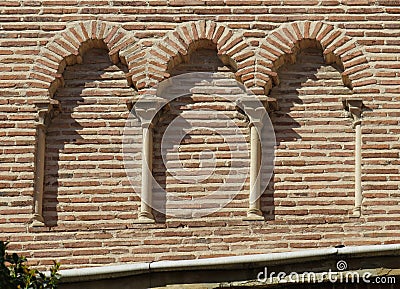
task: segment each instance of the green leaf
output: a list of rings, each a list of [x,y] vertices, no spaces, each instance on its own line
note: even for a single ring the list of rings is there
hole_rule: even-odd
[[[8,243],[0,241],[0,289],[56,289],[58,281],[60,278],[58,271],[60,267],[60,263],[54,262],[53,266],[50,268],[51,276],[47,277],[41,272],[35,269],[31,269],[24,263],[28,260],[24,256],[20,256],[14,252],[12,255],[7,254],[6,251]]]

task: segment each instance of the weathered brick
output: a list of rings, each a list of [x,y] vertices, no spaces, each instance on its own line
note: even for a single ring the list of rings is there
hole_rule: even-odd
[[[0,201],[0,238],[10,239],[12,248],[31,257],[34,264],[41,267],[51,263],[55,255],[61,257],[64,268],[128,262],[187,259],[257,253],[267,250],[284,251],[300,248],[330,247],[341,242],[346,245],[396,243],[398,232],[399,146],[399,87],[399,48],[398,1],[336,0],[307,2],[274,0],[114,1],[111,7],[107,1],[56,1],[16,1],[2,1],[2,21],[0,101],[0,189],[8,201]],[[267,94],[277,99],[279,109],[271,114],[277,139],[275,176],[261,199],[262,208],[269,222],[245,223],[241,220],[246,214],[249,179],[245,179],[243,186],[230,205],[207,217],[183,220],[167,216],[164,223],[149,225],[132,224],[141,203],[125,174],[121,150],[122,133],[128,112],[124,103],[170,75],[199,71],[222,71],[233,78],[237,78],[260,95]],[[246,117],[219,99],[209,99],[199,93],[188,102],[174,103],[172,107],[188,116],[200,128],[181,143],[182,151],[175,155],[169,154],[169,164],[180,157],[184,168],[172,163],[171,169],[192,176],[200,169],[199,155],[202,149],[214,150],[217,161],[214,175],[201,184],[184,184],[165,173],[158,151],[154,159],[156,176],[167,188],[168,208],[173,211],[180,208],[179,200],[213,192],[226,180],[226,163],[233,157],[221,137],[210,134],[206,114],[197,118],[189,113],[195,108],[212,109],[226,113],[248,135]],[[61,102],[62,113],[54,118],[47,135],[45,218],[52,228],[25,228],[32,209],[36,109],[33,102],[54,94],[54,98]],[[350,220],[354,194],[354,131],[340,100],[352,94],[363,97],[366,107],[362,122],[362,178],[365,216],[359,220]],[[134,169],[137,173],[136,186],[140,187],[140,152],[141,134],[138,128]],[[110,63],[107,53],[95,48],[107,48],[102,42],[107,43],[111,58],[128,62],[128,68]],[[344,86],[336,64],[345,68],[343,73],[353,91]],[[248,151],[244,150],[240,156],[242,167],[248,167]],[[160,138],[160,130],[169,123],[166,117],[156,128],[155,138]],[[139,93],[129,87],[125,77],[133,78]],[[322,53],[332,62],[338,62],[332,66],[323,62]],[[325,51],[303,49],[321,45]],[[212,125],[228,126],[222,120]],[[219,57],[235,67],[222,63]]]

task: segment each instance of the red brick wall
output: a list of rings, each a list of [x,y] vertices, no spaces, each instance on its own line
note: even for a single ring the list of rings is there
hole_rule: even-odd
[[[148,1],[6,1],[1,3],[0,76],[0,238],[11,241],[11,249],[29,255],[32,262],[40,266],[50,264],[53,259],[60,260],[64,268],[170,259],[187,259],[293,250],[303,248],[391,243],[399,243],[399,111],[399,60],[400,12],[398,1],[308,1],[300,6],[299,1],[181,1]],[[271,114],[277,139],[275,176],[261,200],[266,222],[248,222],[242,220],[247,204],[248,187],[244,186],[231,205],[213,216],[191,219],[167,218],[154,225],[134,224],[140,202],[130,185],[123,167],[121,147],[123,127],[129,112],[124,103],[146,88],[171,75],[197,70],[220,71],[238,79],[258,94],[267,94],[277,99],[279,109]],[[36,100],[50,97],[61,101],[62,112],[50,125],[47,138],[44,213],[48,227],[31,229],[27,224],[32,216],[34,171]],[[350,93],[361,98],[368,109],[363,113],[362,182],[364,200],[362,218],[350,218],[354,197],[354,132],[340,99]],[[198,50],[191,62],[180,64],[186,57],[179,56],[205,46],[205,42],[215,51]],[[234,114],[237,122],[245,126],[245,117],[228,105],[220,109]],[[140,182],[140,151],[141,133],[137,131],[138,186]],[[194,99],[187,106],[217,105],[209,100]],[[114,64],[107,58],[107,49],[114,63],[120,57],[122,63]],[[172,195],[179,192],[172,184],[170,191]],[[200,56],[212,61],[205,65]],[[187,186],[189,197],[193,186]],[[195,139],[208,138],[201,134]],[[139,91],[130,86],[130,80]]]
[[[319,49],[306,49],[298,55],[296,63],[282,66],[279,72],[281,84],[272,89],[271,96],[278,100],[279,110],[272,114],[271,118],[274,125],[277,142],[275,175],[273,189],[264,194],[265,198],[273,199],[274,203],[272,214],[277,222],[298,224],[303,222],[322,223],[340,222],[348,218],[348,213],[354,204],[354,132],[351,126],[351,121],[342,108],[341,98],[352,93],[349,89],[343,85],[340,72],[331,65],[326,65]]]
[[[126,103],[127,98],[132,97],[136,93],[133,89],[128,87],[125,75],[127,69],[122,65],[113,65],[110,61],[106,50],[94,49],[85,54],[83,63],[67,67],[64,73],[65,86],[57,91],[54,98],[60,101],[62,113],[53,119],[48,129],[47,138],[45,173],[44,215],[46,222],[49,226],[65,227],[69,229],[78,229],[85,223],[88,227],[100,222],[106,227],[119,227],[133,218],[137,208],[129,181],[127,179],[122,160],[122,139],[123,131],[128,114]]]

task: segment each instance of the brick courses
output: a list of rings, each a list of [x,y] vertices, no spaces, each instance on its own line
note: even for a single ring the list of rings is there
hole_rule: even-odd
[[[332,246],[400,243],[399,140],[400,31],[398,1],[378,0],[289,1],[284,0],[208,1],[193,0],[101,1],[22,1],[3,1],[0,5],[0,128],[0,238],[11,241],[10,249],[27,255],[33,264],[42,267],[58,258],[65,268],[93,266],[114,263],[185,259],[272,252]],[[261,199],[266,222],[246,222],[241,219],[246,212],[248,189],[246,185],[231,205],[214,216],[191,219],[168,218],[153,225],[134,224],[140,203],[124,173],[121,150],[121,134],[128,112],[125,103],[159,81],[184,71],[193,71],[198,67],[205,70],[215,69],[239,80],[258,95],[267,94],[277,99],[279,109],[272,114],[277,140],[275,178]],[[36,101],[50,97],[59,100],[63,111],[50,125],[47,139],[44,213],[48,226],[44,228],[30,228],[27,224],[32,216],[34,170]],[[350,218],[354,195],[354,132],[349,118],[341,106],[341,97],[350,95],[361,97],[368,110],[363,112],[362,133],[362,161],[363,215],[359,218]],[[203,54],[214,59],[214,65],[190,67],[186,60]],[[138,130],[138,174],[140,174],[140,150],[141,134]],[[221,105],[199,98],[198,105]],[[244,122],[239,114],[237,122]]]

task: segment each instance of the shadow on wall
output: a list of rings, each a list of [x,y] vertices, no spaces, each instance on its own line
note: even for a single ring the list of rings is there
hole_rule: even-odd
[[[157,222],[164,222],[168,219],[189,217],[198,218],[202,216],[202,212],[210,208],[214,212],[206,216],[226,219],[245,216],[248,204],[248,180],[246,174],[240,171],[249,167],[249,152],[247,143],[249,139],[248,124],[245,115],[238,110],[235,104],[225,99],[216,97],[211,88],[196,87],[194,93],[174,100],[169,105],[169,109],[161,112],[154,133],[154,152],[153,175],[160,186],[160,190],[154,190],[154,200],[163,213],[154,212]],[[234,70],[228,65],[223,63],[217,55],[216,49],[212,44],[204,42],[186,57],[180,59],[179,64],[170,68],[168,72],[173,76],[193,72],[211,72],[228,78],[235,82]],[[169,127],[178,118],[183,120],[178,124],[187,134],[177,143],[161,153],[161,142],[169,138],[178,136],[181,132],[176,131],[172,133]],[[239,128],[246,141],[240,152],[232,153],[228,147],[227,140],[236,137],[235,126]],[[236,184],[232,182],[231,186],[223,186],[233,169],[238,176],[244,175],[244,182]],[[221,209],[214,211],[221,202],[228,198],[234,198],[229,204]],[[212,118],[214,111],[229,117],[226,119]],[[240,169],[226,165],[240,162]],[[203,113],[206,109],[213,110],[211,114]],[[219,94],[223,88],[219,86]],[[178,125],[173,128],[179,130]],[[163,153],[166,162],[163,162]]]
[[[275,163],[274,176],[261,198],[261,206],[266,220],[276,220],[277,213],[281,215],[308,215],[319,206],[328,206],[336,201],[318,201],[330,187],[329,180],[338,186],[343,185],[343,181],[348,182],[347,178],[337,179],[331,176],[333,170],[342,164],[348,167],[343,167],[341,172],[347,173],[352,170],[351,163],[352,152],[342,150],[351,148],[352,137],[348,119],[344,115],[341,105],[341,95],[352,93],[343,84],[339,70],[331,65],[327,65],[324,60],[320,49],[308,48],[300,51],[295,64],[285,64],[277,71],[281,82],[271,90],[270,96],[276,99],[279,109],[270,115],[275,130],[276,138]],[[341,162],[336,162],[336,157],[342,153],[344,158]],[[343,188],[349,189],[353,186],[351,182]],[[341,139],[337,137],[338,132],[342,135]],[[349,147],[345,142],[350,142]]]
[[[44,209],[44,215],[47,226],[57,226],[61,214],[63,222],[80,220],[91,221],[100,218],[111,221],[116,218],[127,220],[135,219],[140,201],[126,179],[121,153],[122,131],[128,114],[123,97],[132,97],[134,91],[126,85],[125,67],[113,65],[108,58],[107,52],[100,49],[92,49],[85,55],[83,65],[68,66],[64,73],[65,87],[58,90],[55,98],[61,102],[62,113],[54,119],[48,130],[47,140]],[[345,142],[352,142],[353,136],[348,119],[344,119],[340,100],[341,94],[348,94],[349,90],[342,85],[339,72],[330,65],[325,64],[320,50],[306,49],[298,55],[296,64],[286,64],[279,69],[280,85],[273,88],[270,96],[277,99],[279,110],[271,114],[277,141],[275,174],[261,198],[261,206],[266,220],[276,220],[276,207],[297,211],[299,203],[291,197],[304,197],[303,205],[311,204],[329,188],[329,180],[343,186],[346,196],[352,193],[353,184],[346,176],[336,179],[325,178],[324,173],[334,174],[339,164],[348,165],[340,168],[339,172],[346,173],[352,171],[352,147]],[[155,194],[162,211],[192,210],[199,207],[194,196],[202,196],[219,189],[227,173],[225,165],[233,157],[226,150],[224,138],[211,132],[219,124],[227,127],[226,123],[215,121],[200,125],[200,130],[191,132],[180,142],[183,148],[177,157],[186,165],[185,170],[195,174],[201,169],[200,160],[204,148],[214,155],[215,173],[210,178],[197,183],[184,184],[174,179],[163,162],[160,146],[165,130],[174,118],[196,109],[206,107],[218,110],[229,116],[242,131],[245,138],[249,141],[248,123],[245,116],[228,102],[217,102],[199,93],[176,100],[170,104],[170,109],[161,113],[159,123],[155,125],[154,138],[154,159],[153,174],[163,190]],[[233,69],[226,65],[218,58],[215,49],[199,48],[190,55],[189,59],[172,68],[169,73],[173,75],[196,71],[207,71],[225,75],[235,80]],[[245,179],[239,192],[226,190],[219,198],[235,196],[229,204],[210,216],[227,219],[245,217],[248,205],[249,180]],[[327,164],[327,171],[321,170],[311,157],[316,157],[323,162],[332,155],[341,157],[340,161]],[[249,147],[242,147],[239,157],[243,168],[249,168]],[[331,123],[342,129],[348,128],[349,135],[343,135],[340,141],[334,138]],[[333,142],[338,151],[325,151],[324,145],[313,147],[311,141]],[[180,198],[193,198],[193,206],[182,208],[179,203]],[[164,213],[154,212],[158,223],[167,221]],[[315,185],[327,184],[314,192],[310,179],[315,178]],[[118,201],[124,205],[110,207],[112,201]],[[192,114],[188,119],[196,123],[196,116]],[[319,127],[319,131],[312,131],[315,124]],[[208,143],[203,148],[205,134]],[[110,96],[110,89],[118,94]],[[305,175],[309,184],[303,184]],[[138,157],[138,170],[140,170],[140,157]],[[237,170],[238,176],[244,173]],[[112,196],[117,191],[118,197]],[[322,202],[317,205],[328,205]],[[192,217],[197,217],[195,212]]]
[[[125,75],[127,69],[119,64],[113,66],[105,49],[95,48],[88,51],[84,56],[82,64],[67,66],[63,74],[66,86],[58,89],[54,98],[60,101],[62,112],[53,120],[48,129],[46,144],[45,182],[44,205],[44,218],[47,226],[57,226],[59,221],[65,222],[78,220],[80,211],[89,213],[87,215],[96,214],[101,208],[102,204],[95,201],[96,193],[107,193],[111,185],[118,185],[120,191],[121,183],[113,184],[111,178],[115,178],[120,182],[125,176],[121,154],[121,135],[128,112],[123,97],[132,97],[133,90],[127,86]],[[80,220],[90,220],[90,216],[82,216]],[[58,216],[62,214],[62,221]]]
[[[173,101],[169,104],[169,108],[165,107],[159,112],[154,132],[153,159],[153,176],[157,184],[153,184],[153,202],[159,210],[154,210],[154,216],[157,223],[162,223],[166,222],[167,216],[168,199],[172,202],[181,198],[191,198],[190,189],[186,186],[182,187],[180,191],[178,186],[180,182],[167,170],[168,163],[176,169],[183,162],[192,160],[193,152],[185,153],[180,151],[180,143],[175,143],[178,134],[183,132],[186,128],[190,128],[190,124],[186,121],[180,122],[181,127],[176,128],[175,135],[166,135],[170,123],[185,111],[184,106],[194,104],[194,101],[189,97],[182,97]],[[194,164],[191,161],[187,166],[183,165],[181,172],[188,172]],[[169,139],[173,141],[162,150],[162,143],[164,138]],[[182,142],[190,142],[191,138],[188,133],[182,138]],[[186,209],[178,206],[176,209]],[[173,195],[179,195],[174,198]],[[176,163],[174,166],[172,162]]]

